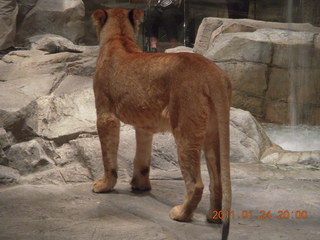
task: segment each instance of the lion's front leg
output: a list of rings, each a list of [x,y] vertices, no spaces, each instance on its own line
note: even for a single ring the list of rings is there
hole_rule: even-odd
[[[116,183],[117,179],[117,154],[119,143],[120,125],[120,121],[112,114],[106,113],[97,114],[97,127],[101,146],[102,152],[103,161],[104,169],[104,177],[95,181],[92,190],[97,193],[108,192],[112,191]]]
[[[136,154],[134,160],[134,166],[133,177],[131,183],[133,191],[134,190],[142,191],[146,191],[151,189],[151,186],[149,178],[150,166],[150,162],[152,147],[152,142],[153,134],[145,131],[141,129],[136,129]]]

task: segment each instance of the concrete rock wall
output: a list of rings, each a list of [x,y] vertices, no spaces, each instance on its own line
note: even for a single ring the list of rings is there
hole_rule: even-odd
[[[215,62],[230,75],[233,85],[233,106],[251,111],[258,118],[268,121],[280,123],[291,123],[320,124],[320,73],[319,69],[320,61],[319,35],[320,29],[309,24],[288,24],[264,22],[245,19],[239,20],[208,18],[203,20],[198,32],[194,52],[201,54]]]
[[[92,78],[98,53],[98,47],[81,47],[73,44],[61,37],[46,35],[29,39],[33,50],[12,52],[0,59],[0,183],[60,184],[90,181],[101,176],[103,172],[100,145],[95,126],[95,109],[92,88]],[[231,149],[230,154],[232,162],[259,162],[262,158],[265,163],[274,165],[281,164],[302,164],[304,168],[319,168],[319,152],[304,154],[295,153],[289,154],[278,147],[274,147],[255,118],[247,111],[236,109],[231,109],[230,129],[231,133]],[[218,63],[233,70],[227,72],[242,75],[238,83],[239,88],[246,86],[238,92],[252,92],[251,96],[257,92],[264,94],[268,76],[264,74],[270,66],[270,62],[274,55],[267,51],[262,51],[258,54],[246,52],[236,54],[237,47],[233,52],[228,53],[236,59],[232,61],[227,59]],[[170,134],[159,134],[154,138],[151,179],[180,179],[181,175],[177,161],[174,141]],[[134,130],[130,127],[123,125],[121,129],[121,139],[118,158],[120,179],[129,181],[132,174],[132,160],[134,156],[135,146]],[[276,48],[274,44],[267,41],[261,37],[274,32],[259,30],[254,37],[245,34],[239,40],[231,34],[227,36],[225,41],[219,40],[220,45],[227,44],[234,41],[245,46],[255,46],[255,49],[271,49]],[[296,60],[295,65],[312,67],[315,61],[303,62]],[[277,70],[286,70],[285,61],[279,57]],[[226,57],[218,51],[213,50],[212,56]],[[247,78],[248,73],[261,84],[251,83],[251,78]],[[255,75],[257,69],[265,78],[261,79]],[[294,161],[285,160],[292,155],[296,156]],[[255,63],[245,59],[257,59]],[[278,40],[275,36],[268,36],[272,39]],[[251,32],[252,27],[244,27]],[[217,35],[217,39],[226,37]],[[308,34],[304,39],[310,39]],[[255,38],[260,41],[254,42]]]
[[[24,44],[26,39],[32,36],[40,34],[48,33],[60,35],[67,38],[73,42],[78,43],[83,39],[85,34],[84,27],[85,6],[82,0],[57,0],[53,1],[47,0],[29,0],[27,1],[21,1],[19,4],[20,7],[18,19],[18,29],[16,38],[16,42]]]
[[[92,85],[92,77],[94,73],[98,47],[82,47],[79,53],[69,52],[61,52],[50,54],[51,47],[47,52],[38,50],[18,51],[9,53],[0,60],[0,119],[0,183],[51,183],[55,184],[90,181],[102,175],[103,171],[100,145],[96,129],[96,117]],[[264,151],[272,145],[260,126],[249,112],[238,109],[231,109],[231,158],[233,162],[258,162]],[[152,178],[161,179],[181,178],[180,172],[177,161],[175,145],[173,138],[170,134],[158,134],[154,139],[152,161]],[[133,128],[123,125],[121,129],[121,140],[119,150],[119,177],[129,181],[132,173],[132,161],[135,151],[135,133]],[[57,44],[57,36],[45,36],[45,44],[40,48]],[[79,49],[79,46],[70,46],[69,42],[60,38],[59,43],[67,45],[59,48],[67,51],[71,48]],[[40,44],[31,43],[32,46],[40,47]],[[35,38],[36,43],[40,38]]]

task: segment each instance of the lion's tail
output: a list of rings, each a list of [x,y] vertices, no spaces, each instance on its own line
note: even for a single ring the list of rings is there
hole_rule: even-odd
[[[231,97],[231,85],[229,80],[226,75],[223,89],[226,90],[222,92],[212,89],[211,94],[217,118],[219,132],[220,152],[220,163],[222,191],[222,210],[224,214],[225,218],[223,219],[222,234],[222,240],[227,240],[229,232],[230,219],[230,215],[232,196],[231,184],[230,173],[230,142],[229,138],[230,134],[229,126]]]

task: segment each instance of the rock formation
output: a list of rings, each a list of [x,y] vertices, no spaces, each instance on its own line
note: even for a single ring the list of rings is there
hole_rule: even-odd
[[[278,123],[309,124],[320,125],[320,81],[320,72],[318,67],[320,63],[320,28],[307,24],[290,24],[258,21],[247,19],[235,20],[229,19],[205,18],[199,28],[193,51],[210,59],[216,63],[230,75],[233,85],[233,106],[247,110],[260,119]]]
[[[59,44],[59,50],[64,52],[53,52],[51,47],[42,49],[48,51],[33,50],[12,52],[0,60],[0,121],[0,183],[52,183],[57,184],[89,181],[102,175],[102,166],[100,145],[96,130],[95,122],[96,118],[92,85],[92,78],[95,68],[95,63],[99,47],[82,47],[74,45],[60,37],[50,35],[32,38],[35,42],[30,41],[32,46],[40,46],[39,42],[45,42],[44,46],[53,46]],[[275,148],[259,124],[249,112],[243,110],[231,108],[231,161],[239,163],[250,162],[258,162],[263,158],[266,163],[277,164],[274,152]],[[169,133],[155,135],[153,146],[151,178],[156,179],[177,179],[181,178],[176,156],[174,140]],[[134,128],[124,125],[121,129],[121,140],[119,150],[119,175],[122,180],[129,181],[132,173],[132,160],[134,156],[135,148]],[[318,152],[311,156],[314,161],[303,160],[304,167],[319,167]],[[71,49],[82,49],[78,52],[68,51]],[[296,162],[302,161],[299,157]]]
[[[46,0],[29,0],[27,1],[21,1],[19,5],[20,9],[18,19],[18,23],[17,42],[24,43],[25,39],[38,34],[48,33],[60,35],[78,44],[85,35],[84,26],[85,7],[82,0],[58,0],[54,1]]]

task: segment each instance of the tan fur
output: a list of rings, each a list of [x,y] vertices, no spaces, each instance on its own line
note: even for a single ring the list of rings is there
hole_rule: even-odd
[[[113,190],[117,179],[117,152],[119,141],[119,135],[120,121],[134,126],[136,130],[136,137],[137,145],[132,182],[132,188],[136,190],[150,190],[151,186],[149,178],[150,160],[153,134],[162,131],[172,131],[176,142],[180,167],[186,184],[187,193],[183,204],[173,208],[169,214],[172,219],[180,221],[189,221],[201,198],[204,186],[201,179],[200,170],[200,164],[201,150],[204,149],[210,178],[211,204],[207,217],[209,222],[220,222],[212,220],[213,211],[230,211],[231,203],[231,190],[229,156],[229,109],[231,94],[231,83],[222,70],[205,58],[195,54],[185,53],[169,54],[159,53],[151,54],[142,52],[135,42],[135,34],[138,30],[138,24],[142,17],[142,10],[111,9],[106,11],[98,10],[93,13],[92,17],[96,25],[98,36],[100,40],[100,53],[98,58],[94,80],[94,90],[97,114],[97,127],[102,149],[105,174],[103,178],[96,181],[93,186],[93,192],[108,192]]]

